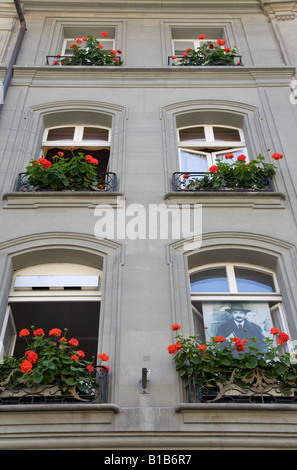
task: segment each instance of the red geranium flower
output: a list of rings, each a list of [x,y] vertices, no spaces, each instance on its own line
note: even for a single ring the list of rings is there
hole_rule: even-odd
[[[72,339],[69,340],[69,345],[73,347],[79,346],[78,345],[79,343],[77,339],[72,338]]]
[[[105,362],[109,360],[109,356],[104,353],[102,353],[98,355],[98,358]]]
[[[214,165],[210,167],[209,170],[211,173],[215,174],[218,170],[219,169],[218,166]]]
[[[58,337],[61,336],[61,330],[56,328],[53,329],[49,331],[49,336],[54,336]]]
[[[176,354],[178,350],[182,348],[180,342],[170,345],[167,349],[168,349],[169,354]]]
[[[33,335],[36,336],[40,336],[44,335],[44,332],[42,328],[37,328],[39,329],[34,330]]]
[[[277,328],[271,328],[270,333],[274,335],[279,333],[279,329]]]
[[[226,53],[230,53],[231,51],[232,50],[228,47],[225,47],[224,50]]]
[[[38,357],[38,355],[33,351],[26,351],[25,354],[26,355],[28,356],[27,359],[31,364],[33,364],[37,361]]]
[[[234,154],[230,153],[231,154],[226,154],[225,157],[225,159],[233,159],[234,158]]]
[[[246,160],[246,156],[242,154],[243,155],[239,155],[237,158],[238,161],[245,161]]]
[[[199,40],[205,39],[205,35],[204,34],[200,34],[202,35],[199,35],[198,39],[201,39]]]
[[[22,329],[21,331],[20,329],[19,336],[20,337],[22,337],[30,335],[30,333],[28,329]]]
[[[188,55],[185,51],[183,54],[184,57],[188,57]]]
[[[225,337],[221,336],[217,336],[213,338],[213,341],[218,343],[219,342],[223,342],[225,341]]]
[[[98,49],[103,49],[103,45],[99,44],[98,47]]]
[[[203,344],[199,345],[199,347],[197,349],[202,352],[202,351],[207,350],[207,347]]]
[[[279,153],[274,153],[272,156],[273,159],[278,160],[283,158],[283,155]]]
[[[173,331],[179,330],[181,328],[179,324],[173,324],[171,328]]]
[[[279,337],[277,342],[278,344],[282,344],[286,343],[289,339],[289,336],[285,333],[281,332],[283,333],[279,333]]]
[[[107,32],[103,31],[101,32],[101,36],[106,37],[108,36]]]
[[[22,363],[20,368],[22,372],[26,374],[26,373],[30,372],[30,371],[32,368],[32,362],[31,364],[28,360],[24,360]]]
[[[212,49],[210,50],[214,49],[215,45],[214,47],[214,44],[210,44],[209,47],[209,49]]]

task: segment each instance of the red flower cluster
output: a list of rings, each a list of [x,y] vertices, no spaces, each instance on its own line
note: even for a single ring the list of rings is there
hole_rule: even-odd
[[[168,349],[169,354],[176,354],[178,350],[180,350],[182,348],[180,342],[173,344],[169,346],[168,346],[167,350]]]
[[[90,155],[86,155],[85,159],[87,163],[93,164],[94,165],[98,165],[98,160],[94,158]]]
[[[210,167],[209,170],[211,173],[215,174],[218,170],[219,169],[217,165],[214,165]]]
[[[274,153],[272,156],[273,159],[278,160],[283,158],[283,155],[279,153]]]
[[[231,153],[227,154],[225,154],[225,159],[233,159],[234,157],[235,156]]]
[[[241,339],[236,337],[234,338],[233,339],[234,344],[235,342],[235,347],[237,351],[242,352],[245,350],[244,343],[243,345],[243,340],[239,340]]]
[[[271,334],[276,335],[278,334],[279,335],[278,337],[277,344],[282,344],[286,343],[289,339],[289,337],[286,333],[282,332],[281,331],[280,333],[278,328],[272,328],[270,331]]]
[[[171,328],[173,331],[179,330],[181,328],[179,324],[173,324]]]
[[[226,341],[225,340],[225,337],[221,336],[217,336],[213,338],[212,337],[212,341],[217,343],[222,342]]]
[[[46,159],[42,157],[40,158],[35,162],[38,164],[42,164],[43,168],[45,168],[46,169],[51,167],[51,162]]]
[[[237,157],[237,161],[245,161],[246,160],[246,156],[242,154]]]
[[[109,360],[109,356],[104,353],[102,353],[98,355],[98,358],[102,360],[103,361],[107,362]]]

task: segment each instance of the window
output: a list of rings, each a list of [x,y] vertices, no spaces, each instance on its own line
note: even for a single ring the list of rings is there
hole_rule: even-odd
[[[90,34],[96,37],[96,38],[100,43],[103,46],[104,50],[109,52],[115,49],[115,40],[116,28],[114,27],[105,26],[95,27],[97,28],[85,26],[84,28],[65,28],[64,34],[65,34],[60,54],[67,57],[71,56],[73,53],[72,49],[70,48],[71,44],[75,43],[75,38],[81,38]],[[108,35],[105,37],[101,36],[100,32],[105,31]]]
[[[235,157],[227,161],[232,162],[241,154],[248,156],[243,132],[240,128],[218,125],[211,125],[201,125],[177,128],[180,164],[180,170],[183,172],[203,172],[208,171],[209,167],[215,163],[216,158],[223,157],[227,153],[232,153]]]
[[[24,353],[25,343],[18,338],[18,332],[23,328],[31,329],[31,325],[35,328],[41,328],[46,332],[53,328],[60,328],[64,334],[64,329],[67,328],[67,339],[73,337],[78,339],[80,347],[85,353],[87,360],[92,360],[92,356],[97,357],[99,323],[101,294],[101,271],[97,269],[86,266],[64,263],[51,263],[43,265],[39,265],[17,271],[14,276],[9,297],[8,305],[0,337],[4,355],[14,355],[20,358]]]
[[[200,335],[202,339],[207,335],[207,337],[216,336],[249,338],[253,337],[262,338],[270,336],[270,330],[273,326],[289,334],[289,330],[276,277],[274,272],[257,266],[253,266],[237,263],[222,263],[209,265],[190,271],[190,285],[194,325],[195,332]],[[244,326],[241,334],[240,325]]]
[[[42,148],[43,156],[49,160],[60,151],[63,151],[65,158],[69,158],[73,155],[69,147],[74,147],[76,152],[81,152],[85,154],[91,153],[92,156],[98,160],[98,172],[104,172],[108,171],[110,151],[110,129],[106,127],[93,126],[89,125],[70,125],[68,126],[63,126],[47,128],[44,133],[42,144]]]

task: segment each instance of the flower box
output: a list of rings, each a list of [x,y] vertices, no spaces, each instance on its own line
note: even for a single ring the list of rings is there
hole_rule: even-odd
[[[280,348],[290,339],[287,334],[272,327],[270,337],[266,337],[259,345],[257,338],[241,339],[237,338],[227,339],[221,336],[212,337],[209,341],[201,342],[197,334],[186,338],[178,333],[176,337],[177,342],[168,347],[168,352],[172,354],[180,377],[184,380],[189,402],[213,402],[222,401],[226,402],[271,403],[280,402],[297,403],[297,357],[287,352],[280,354]],[[180,329],[180,325],[173,325],[172,329],[176,331]]]

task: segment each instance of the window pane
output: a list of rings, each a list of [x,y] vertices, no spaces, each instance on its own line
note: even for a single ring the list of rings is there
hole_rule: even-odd
[[[224,267],[220,268],[216,268],[196,273],[192,274],[190,277],[191,288],[191,292],[199,293],[212,292],[229,292],[228,279],[227,281],[226,271]]]
[[[175,54],[180,55],[182,55],[185,51],[187,48],[194,49],[194,41],[189,40],[185,40],[183,41],[174,41],[174,48]]]
[[[108,131],[109,130],[95,127],[85,127],[84,130],[83,136],[83,140],[99,140],[108,141]]]
[[[47,140],[48,141],[52,141],[69,140],[73,140],[75,128],[73,127],[62,127],[60,128],[50,129],[48,133]]]
[[[220,127],[214,127],[213,129],[215,141],[227,141],[231,142],[236,141],[241,141],[239,131],[235,129],[226,128]]]
[[[186,172],[204,172],[208,171],[209,166],[208,163],[207,158],[205,155],[201,155],[199,154],[187,152],[181,149],[180,153],[181,167],[181,171]]]
[[[237,284],[238,292],[271,292],[275,292],[275,288],[272,275],[258,271],[255,271],[244,268],[234,268]]]
[[[198,127],[193,127],[185,129],[180,130],[179,133],[179,137],[181,142],[188,141],[206,141],[205,136],[204,129],[203,125]]]

